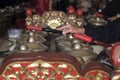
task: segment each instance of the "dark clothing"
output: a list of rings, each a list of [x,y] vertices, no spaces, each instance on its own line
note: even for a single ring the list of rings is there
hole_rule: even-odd
[[[57,4],[53,4],[54,6],[54,8],[53,9],[57,11],[62,11],[66,13],[67,13],[67,8],[71,5],[75,7],[76,9],[76,1],[75,1],[72,3],[71,4],[69,0],[59,0],[55,3]]]
[[[101,41],[107,43],[114,43],[120,41],[120,18],[118,19],[115,20],[115,21],[108,23],[108,25],[102,27],[94,28],[87,26],[85,26],[85,33],[93,38],[93,39]]]
[[[108,2],[105,9],[103,10],[103,14],[105,18],[107,18],[117,15],[119,13],[120,15],[120,0],[111,0],[113,1]]]
[[[118,41],[120,41],[120,18],[112,22],[110,22],[105,26],[96,28],[92,28],[88,26],[85,26],[85,30],[86,32],[85,33],[93,38],[93,39],[101,41],[107,43],[114,43]],[[109,2],[108,2],[106,6],[106,9],[104,9],[102,15],[103,13],[104,18],[106,19],[110,17],[112,17],[118,14],[120,14],[120,0],[113,0]]]

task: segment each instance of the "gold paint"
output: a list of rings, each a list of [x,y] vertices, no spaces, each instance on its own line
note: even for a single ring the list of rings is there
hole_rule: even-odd
[[[20,80],[19,77],[20,79],[20,74],[22,74],[26,73],[25,79],[30,78],[32,80],[37,80],[38,78],[42,78],[47,80],[51,80],[52,79],[56,80],[58,79],[54,76],[57,74],[61,74],[61,75],[63,79],[64,80],[68,79],[66,78],[71,78],[71,80],[76,80],[80,77],[81,77],[76,70],[71,64],[63,62],[56,62],[58,65],[59,63],[58,67],[51,66],[53,65],[51,64],[55,62],[48,62],[41,60],[36,60],[38,61],[30,62],[32,61],[22,62],[15,62],[10,64],[6,67],[4,72],[1,74],[4,76],[4,80],[10,80],[10,77],[17,79],[15,80]],[[20,70],[22,71],[15,73],[13,72],[10,66],[19,67],[20,67]],[[61,68],[66,68],[67,66],[71,66],[71,67],[68,72],[67,74],[66,72],[66,74],[59,70],[63,69]],[[10,75],[6,76],[5,77],[4,73],[7,69],[10,70]],[[72,69],[76,71],[78,73],[76,74],[78,75],[74,76],[71,75]],[[36,69],[34,70],[33,70],[29,72],[27,72],[27,69],[31,67],[33,67]],[[21,65],[23,63],[30,63],[28,66],[24,67]],[[47,68],[52,68],[56,71],[53,72],[50,72]],[[44,74],[41,76],[36,75],[40,72],[41,72]],[[50,77],[47,77],[48,74],[50,74]],[[40,65],[42,68],[39,68]],[[33,75],[35,76],[32,76]]]
[[[26,25],[31,25],[32,23],[32,18],[28,16],[25,20],[26,21]]]
[[[38,67],[39,66],[38,62],[35,62],[27,66],[28,68],[31,67]]]
[[[67,18],[65,14],[66,13],[64,13],[60,11],[47,11],[49,12],[45,12],[42,16],[42,23],[53,29],[55,29],[60,26],[65,24],[66,20],[67,22]]]
[[[110,77],[110,76],[107,72],[100,70],[92,70],[88,72],[87,72],[85,76],[86,79],[89,80],[89,78],[91,75],[94,79],[95,80],[104,80],[102,79],[106,77]],[[91,72],[95,72],[98,71],[98,74],[97,74],[93,76],[92,74],[90,75],[87,75]],[[105,75],[105,76],[101,74],[104,73]]]
[[[58,67],[63,68],[67,68],[67,64],[61,64],[57,67],[60,68]]]
[[[113,76],[111,80],[119,80],[120,79],[120,75],[117,75]]]
[[[22,67],[21,64],[13,64],[13,66],[11,67],[17,68]]]
[[[76,20],[76,24],[80,27],[82,27],[85,23],[83,19],[84,18],[77,18]]]
[[[67,18],[70,23],[76,23],[76,19],[77,19],[75,15],[69,15]]]
[[[120,79],[120,75],[114,75],[111,80],[119,80]],[[120,67],[118,67],[117,70],[116,69],[114,73],[119,73],[120,71]]]

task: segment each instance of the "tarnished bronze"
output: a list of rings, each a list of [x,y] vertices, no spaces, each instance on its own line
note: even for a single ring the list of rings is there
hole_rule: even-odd
[[[19,38],[17,42],[20,43],[34,42],[38,43],[42,43],[46,42],[46,39],[44,37],[46,34],[42,32],[35,32],[31,31],[26,34],[24,34],[20,39]],[[41,37],[41,35],[42,35],[42,36]]]
[[[41,43],[29,42],[27,43],[21,44],[18,46],[14,52],[19,53],[27,53],[30,52],[28,53],[34,52],[47,51],[48,49],[49,48],[45,45]]]
[[[58,48],[58,50],[62,52],[63,51],[67,51],[71,50],[72,42],[71,44],[72,39],[69,39],[73,37],[69,36],[65,36],[67,37],[63,36],[59,36],[61,37],[58,37],[55,39],[57,48]],[[69,37],[69,38],[68,39],[68,37]]]
[[[73,39],[75,38],[71,36],[73,35],[70,35],[66,37],[61,36],[61,37],[56,38],[56,44],[59,51],[62,52],[69,54],[77,58],[81,64],[88,62],[92,60],[96,59],[97,55],[97,54],[93,52],[92,48],[86,44],[83,44],[82,41],[81,41],[77,39]]]
[[[33,52],[46,51],[47,51],[48,47],[45,45],[44,44],[46,41],[47,40],[43,37],[47,34],[42,33],[43,32],[39,32],[35,31],[37,32],[33,31],[28,31],[27,33],[26,31],[26,35],[25,33],[21,38],[17,40],[17,44],[18,44],[16,49],[15,52],[20,53],[25,53],[29,52],[29,53]],[[40,33],[41,34],[43,35],[41,37]]]
[[[90,50],[91,49],[84,46],[84,47],[80,43],[74,43],[74,44],[72,44],[72,50],[65,53],[71,54],[69,54],[77,58],[78,60],[81,60],[81,57],[84,60],[82,62],[86,63],[86,62],[89,62],[97,58],[97,54],[95,53],[92,50]],[[80,58],[80,59],[79,58]],[[80,62],[81,62],[81,61]]]
[[[102,18],[92,15],[91,15],[87,17],[88,21],[87,21],[90,26],[94,27],[105,26],[107,23],[107,21]]]
[[[9,50],[9,48],[14,44],[10,41],[5,39],[5,38],[1,38],[3,39],[0,39],[0,44],[3,44],[1,45],[0,46],[0,51],[5,51]]]

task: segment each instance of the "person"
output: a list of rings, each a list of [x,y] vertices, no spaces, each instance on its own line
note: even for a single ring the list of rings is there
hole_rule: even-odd
[[[108,6],[110,4],[114,5],[112,7],[115,8],[117,7],[119,11],[114,10],[116,11],[113,10],[115,9],[112,9],[114,13],[112,15],[112,12],[110,8],[112,8],[107,7],[106,12],[104,9],[104,15],[102,16],[106,16],[108,14],[107,12],[111,13],[108,18],[108,15],[107,17],[108,23],[107,25],[102,27],[98,27],[96,30],[96,28],[92,28],[87,25],[81,28],[74,26],[76,25],[70,24],[69,24],[59,27],[58,30],[62,30],[63,35],[66,36],[67,33],[74,33],[85,34],[92,37],[93,39],[106,43],[114,43],[120,41],[120,32],[119,34],[120,30],[120,15],[117,14],[120,14],[120,10],[119,9],[120,7],[117,6],[118,3],[120,3],[120,1],[117,0],[113,0],[114,1],[109,2]],[[115,6],[115,1],[117,2],[118,1],[118,2]],[[114,6],[116,7],[113,7]]]
[[[118,19],[117,19],[113,21],[106,26],[97,28],[98,29],[87,26],[85,26],[81,28],[75,26],[70,24],[68,24],[59,28],[58,29],[58,30],[62,30],[63,35],[66,36],[67,33],[76,33],[85,34],[92,37],[93,39],[98,40],[102,42],[109,43],[114,43],[118,41],[120,41],[120,32],[119,34],[120,30],[120,18]]]
[[[104,16],[104,18],[108,19],[109,17],[116,16],[118,14],[120,14],[120,7],[119,3],[120,5],[120,0],[108,0],[106,6],[106,8],[104,8],[102,13]]]

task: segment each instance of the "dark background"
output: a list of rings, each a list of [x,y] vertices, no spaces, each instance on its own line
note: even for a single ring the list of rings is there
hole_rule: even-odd
[[[0,8],[5,8],[7,6],[13,6],[19,4],[23,2],[27,2],[31,0],[0,0]]]
[[[107,17],[113,16],[119,13],[120,15],[120,0],[112,0],[110,3],[109,0],[108,1],[108,2],[106,6],[106,8],[107,9],[103,10],[103,14]],[[5,8],[7,6],[12,6],[17,5],[23,2],[28,2],[32,0],[0,0],[0,8]],[[61,10],[65,11],[66,9],[64,8],[69,6],[69,0],[61,0],[61,3],[56,3],[55,10]],[[74,3],[74,5],[75,5],[75,4]]]
[[[107,9],[103,10],[103,14],[107,17],[109,17],[113,16],[117,14],[120,14],[120,0],[112,0],[112,1],[107,3],[106,8]]]

